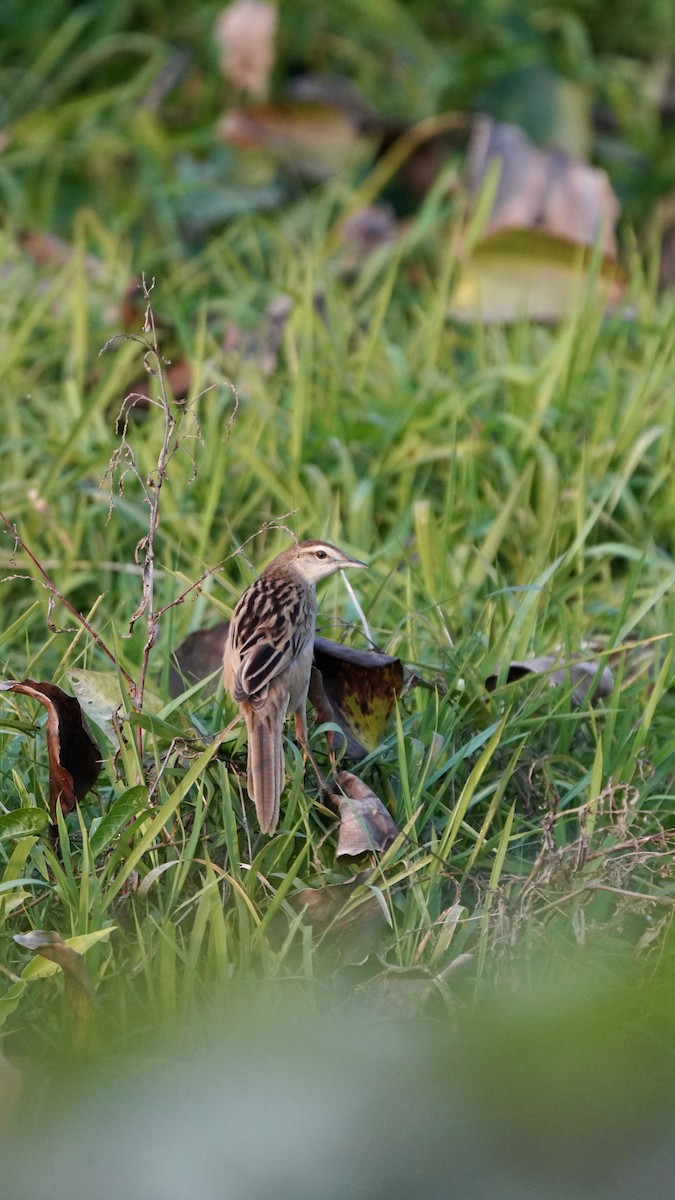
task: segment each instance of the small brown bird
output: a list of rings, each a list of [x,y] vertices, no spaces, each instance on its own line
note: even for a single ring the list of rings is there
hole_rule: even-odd
[[[367,566],[329,543],[317,540],[307,540],[293,545],[275,558],[241,596],[230,623],[224,654],[224,683],[245,717],[248,736],[248,792],[254,803],[262,833],[273,833],[278,823],[280,798],[285,782],[282,734],[286,714],[290,710],[294,714],[296,736],[303,748],[308,749],[306,714],[306,703],[312,668],[316,613],[316,583],[344,568]]]

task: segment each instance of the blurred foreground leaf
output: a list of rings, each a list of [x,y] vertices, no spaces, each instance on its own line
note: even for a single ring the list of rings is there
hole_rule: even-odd
[[[536,229],[570,241],[592,247],[600,242],[605,255],[613,259],[616,255],[615,225],[619,214],[619,204],[606,172],[558,150],[543,150],[534,145],[519,126],[495,121],[483,115],[474,122],[466,170],[472,191],[476,194],[480,192],[491,169],[497,168],[499,173],[496,193],[484,232],[487,236],[499,230]]]
[[[489,234],[476,242],[463,266],[449,305],[449,315],[456,320],[468,322],[509,323],[522,320],[555,321],[573,312],[590,286],[608,311],[615,309],[624,295],[625,281],[620,270],[612,260],[602,259],[597,270],[591,266],[591,253],[574,242],[533,229],[508,229]]]

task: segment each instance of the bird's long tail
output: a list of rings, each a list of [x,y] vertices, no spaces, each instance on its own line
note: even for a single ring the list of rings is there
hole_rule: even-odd
[[[248,736],[248,792],[255,806],[260,828],[263,833],[273,834],[278,824],[280,800],[285,781],[284,761],[282,739],[284,713],[272,705],[261,712],[248,708],[245,713]]]

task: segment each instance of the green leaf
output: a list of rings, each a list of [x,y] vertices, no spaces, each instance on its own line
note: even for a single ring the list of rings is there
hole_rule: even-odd
[[[116,836],[147,804],[148,790],[145,786],[137,785],[127,790],[114,803],[91,834],[89,841],[89,848],[92,856],[96,858],[108,847]]]
[[[0,841],[15,838],[39,834],[44,830],[48,822],[47,813],[41,809],[31,807],[18,809],[11,813],[0,816]]]
[[[112,724],[114,714],[119,710],[124,716],[129,706],[129,698],[123,692],[118,674],[113,671],[106,672],[74,668],[67,671],[66,675],[81,706],[83,712],[98,728],[102,730],[111,742],[116,743],[117,739]],[[157,713],[162,709],[163,703],[159,698],[146,690],[143,703],[145,711]]]

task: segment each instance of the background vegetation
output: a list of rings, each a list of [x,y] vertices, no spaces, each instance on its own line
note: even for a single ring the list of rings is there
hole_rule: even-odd
[[[67,600],[93,623],[123,669],[138,679],[146,628],[125,636],[143,586],[135,552],[150,519],[142,484],[156,468],[165,427],[156,404],[137,404],[127,430],[139,474],[124,473],[117,416],[127,392],[161,393],[134,337],[102,348],[115,333],[142,334],[145,305],[136,281],[155,279],[151,300],[182,431],[161,495],[155,608],[170,604],[208,568],[225,565],[162,617],[143,714],[134,713],[119,673],[60,604],[51,614],[40,572],[7,533],[0,542],[3,678],[50,680],[71,691],[73,670],[100,671],[123,702],[120,731],[95,729],[106,762],[96,787],[60,826],[60,851],[11,816],[48,807],[44,712],[18,694],[0,694],[0,1024],[5,1054],[0,1099],[24,1138],[15,1194],[87,1194],[86,1169],[52,1171],[57,1149],[88,1145],[101,1196],[111,1142],[131,1148],[109,1177],[133,1190],[136,1166],[164,1197],[183,1185],[167,1164],[182,1127],[194,1196],[219,1195],[220,1149],[200,1160],[189,1145],[221,1146],[223,1121],[233,1133],[232,1195],[284,1194],[278,1162],[302,1159],[315,1114],[353,1151],[336,1157],[321,1194],[355,1194],[377,1158],[371,1190],[448,1194],[444,1136],[456,1139],[457,1186],[469,1194],[574,1195],[629,1195],[633,1169],[659,1195],[672,1041],[673,662],[673,295],[659,286],[658,207],[673,189],[673,10],[668,3],[454,3],[282,5],[269,105],[279,115],[283,91],[304,72],[351,81],[363,104],[350,154],[338,170],[315,167],[317,143],[331,143],[339,104],[311,124],[311,170],[284,138],[243,150],[216,136],[222,112],[240,102],[218,70],[214,3],[17,3],[3,4],[0,73],[2,238],[0,507]],[[290,741],[281,831],[272,841],[257,835],[242,797],[244,743],[238,726],[214,744],[232,714],[221,689],[168,696],[169,653],[191,632],[226,617],[253,571],[287,543],[296,536],[329,536],[371,564],[354,583],[374,641],[423,681],[403,694],[378,747],[358,769],[407,834],[375,862],[336,860],[334,825]],[[378,157],[411,124],[447,110],[489,112],[606,166],[621,202],[627,305],[609,316],[590,286],[560,324],[462,325],[447,319],[467,201],[461,182],[463,138],[449,139],[430,189],[396,173],[373,196],[391,204],[400,234],[358,265],[345,263],[341,224],[372,181]],[[553,688],[546,671],[513,683],[509,664],[544,653],[612,670],[605,697],[575,699],[572,675]],[[322,591],[322,631],[367,644],[359,609],[337,580]],[[38,929],[60,933],[85,959],[53,964],[14,939]],[[66,1115],[35,1155],[31,1139],[56,1096]],[[318,1127],[306,1178],[333,1160]],[[140,1102],[118,1083],[148,1072]],[[169,1090],[161,1065],[182,1060]],[[157,1131],[136,1144],[148,1112]],[[483,1163],[486,1129],[497,1164]],[[560,1127],[580,1152],[563,1153]],[[304,917],[307,886],[320,897]],[[353,1129],[354,1089],[364,1110]],[[255,1120],[275,1135],[255,1140]],[[269,309],[287,296],[284,320]],[[391,1070],[401,1090],[381,1088]]]

